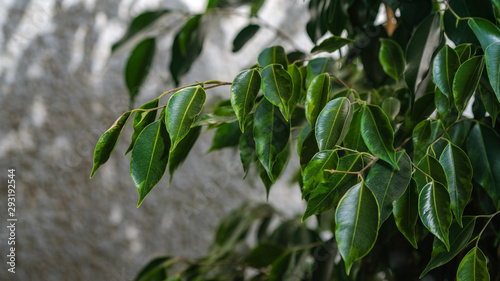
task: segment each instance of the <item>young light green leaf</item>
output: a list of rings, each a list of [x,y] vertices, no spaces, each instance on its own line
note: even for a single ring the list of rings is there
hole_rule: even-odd
[[[282,66],[278,64],[271,64],[262,70],[262,81],[261,85],[262,91],[267,100],[279,108],[285,120],[289,120],[290,113],[288,109],[288,101],[292,95],[293,87],[292,80],[288,72],[284,70]]]
[[[289,74],[292,80],[293,88],[291,96],[289,100],[288,101],[288,110],[291,115],[294,109],[295,109],[298,102],[300,101],[302,93],[303,83],[303,79],[302,74],[299,68],[296,64],[291,64],[290,66],[289,64],[287,71]]]
[[[472,182],[473,170],[469,158],[465,152],[457,146],[450,142],[443,151],[439,160],[445,172],[448,185],[447,186],[451,201],[451,209],[459,225],[462,226],[462,215],[464,210],[470,199],[472,191]]]
[[[156,42],[155,38],[147,38],[138,44],[131,53],[126,65],[125,70],[125,80],[127,88],[129,92],[130,98],[130,104],[133,104],[134,101],[139,92],[140,88],[145,80],[149,72],[155,52],[156,46]]]
[[[201,113],[206,97],[205,90],[199,86],[194,87],[189,87],[175,93],[168,102],[166,108],[166,112],[165,123],[171,139],[172,144],[170,149],[174,150],[178,144],[188,133],[197,116]]]
[[[169,157],[170,143],[169,135],[161,119],[152,123],[145,128],[138,137],[135,144],[135,148],[132,152],[130,163],[130,170],[132,179],[138,190],[140,196],[137,207],[139,207],[145,198],[152,189],[160,180],[165,172]]]
[[[97,143],[94,151],[93,162],[93,168],[91,173],[90,178],[92,178],[97,170],[100,166],[107,162],[118,141],[120,135],[124,128],[131,113],[131,110],[121,115],[114,123],[100,138]]]
[[[393,202],[399,198],[406,190],[410,182],[412,170],[411,161],[408,155],[403,151],[398,151],[396,154],[396,160],[400,170],[395,170],[392,166],[385,162],[381,161],[377,161],[372,167],[366,179],[366,184],[371,190],[375,196],[379,205],[380,221],[380,226],[391,215],[393,208]]]
[[[259,31],[260,27],[259,25],[253,24],[249,24],[242,29],[233,40],[233,45],[232,52],[238,52],[249,40],[253,38],[255,34]]]
[[[350,43],[354,43],[354,40],[346,38],[343,38],[339,36],[332,36],[324,40],[318,45],[314,47],[311,51],[311,53],[324,52],[332,53],[338,50],[344,46]]]
[[[349,127],[352,116],[352,106],[348,99],[344,97],[340,97],[329,102],[321,111],[317,119],[315,126],[315,134],[318,145],[320,151],[323,150],[333,149],[337,145],[341,143]]]
[[[238,118],[241,131],[244,132],[245,126],[245,120],[248,115],[252,110],[254,106],[256,97],[260,90],[261,81],[261,77],[259,73],[256,69],[250,69],[240,72],[235,78],[231,86],[231,91],[230,95],[231,99],[231,104]]]
[[[452,221],[452,215],[450,207],[450,197],[445,186],[438,182],[433,181],[425,185],[419,195],[419,214],[422,222],[427,229],[445,244],[447,251],[450,251],[449,235],[449,231]]]
[[[482,56],[477,56],[472,58],[461,64],[456,73],[453,83],[453,93],[455,104],[459,112],[463,112],[465,109],[470,99],[474,93],[478,85],[483,71],[484,65],[484,60]]]
[[[393,146],[394,138],[394,132],[390,123],[389,119],[385,114],[380,107],[373,105],[366,105],[363,113],[361,125],[361,134],[364,141],[367,146],[372,153],[390,164],[396,169],[398,170],[399,168],[395,158],[395,151]]]
[[[324,170],[329,170],[337,168],[338,160],[338,153],[334,150],[323,150],[323,151],[316,153],[313,158],[309,161],[302,174],[303,189],[302,194],[302,198],[305,198],[309,193],[315,189],[318,184],[326,180],[331,177],[331,173]]]
[[[138,136],[146,126],[153,122],[156,118],[157,110],[153,110],[149,111],[138,111],[134,117],[133,125],[134,131],[131,139],[131,143],[125,154],[129,153],[133,149],[135,142]],[[149,102],[141,106],[140,109],[150,109],[158,107],[159,102],[159,98]]]
[[[453,83],[455,75],[460,65],[460,59],[455,50],[446,45],[438,52],[434,60],[433,69],[433,76],[437,86],[446,97],[449,97],[453,95]]]
[[[421,274],[420,277],[421,279],[425,275],[431,270],[447,263],[451,260],[466,247],[473,233],[474,228],[476,219],[475,217],[463,217],[463,227],[459,225],[456,221],[451,225],[450,230],[449,238],[450,242],[450,251],[447,250],[445,245],[441,241],[435,237],[433,244],[431,258],[429,262],[426,267]]]
[[[488,46],[492,44],[500,41],[500,29],[493,23],[486,19],[482,18],[472,18],[467,21],[470,27],[476,36],[480,43],[483,50],[486,50]]]
[[[353,262],[363,257],[370,252],[376,241],[378,234],[379,216],[377,200],[369,188],[362,181],[351,188],[340,201],[335,214],[335,235],[339,251],[344,260],[347,274],[349,275]]]
[[[197,126],[192,128],[184,138],[180,141],[175,149],[170,152],[169,159],[169,166],[170,182],[172,181],[175,172],[181,165],[186,159],[189,153],[193,147],[199,136],[202,128],[201,126]]]
[[[315,126],[316,120],[319,114],[328,101],[328,97],[330,89],[330,79],[328,73],[324,73],[315,77],[310,84],[307,90],[306,97],[306,102],[305,106],[306,110],[306,116],[308,121],[311,126]]]
[[[416,185],[415,181],[411,179],[410,183],[406,190],[398,199],[393,202],[393,214],[396,225],[399,230],[412,245],[416,249],[418,248],[417,243],[416,235],[416,231],[415,227],[418,219],[418,194]]]
[[[344,138],[344,145],[349,148],[353,149],[360,152],[368,152],[369,150],[363,140],[361,133],[361,125],[364,107],[359,107],[358,109],[354,110],[350,125]]]
[[[499,102],[500,100],[500,42],[496,42],[487,47],[485,51],[485,57],[487,73],[492,87],[495,94]]]
[[[462,260],[458,268],[457,275],[457,281],[490,281],[490,276],[487,267],[487,261],[486,257],[482,251],[476,246],[470,250]]]
[[[258,62],[260,66],[264,68],[272,64],[279,64],[285,69],[287,69],[288,63],[286,55],[286,53],[283,47],[279,46],[273,46],[263,50],[259,55],[258,58]]]
[[[274,182],[274,179],[272,171],[273,166],[278,156],[286,147],[290,136],[290,125],[283,117],[279,111],[278,108],[273,105],[266,99],[262,99],[262,100],[257,107],[255,114],[255,118],[253,130],[257,156],[268,174],[271,181]]]
[[[393,122],[400,112],[401,104],[400,100],[394,97],[388,97],[382,102],[381,107],[382,109],[389,118]]]
[[[378,58],[380,62],[385,73],[397,81],[399,81],[399,78],[403,72],[405,67],[405,62],[404,53],[399,44],[393,40],[384,38],[380,38],[381,45]]]
[[[302,219],[303,221],[310,216],[324,212],[335,207],[344,194],[354,185],[358,182],[356,174],[342,173],[342,171],[353,172],[361,171],[363,164],[362,154],[349,154],[339,159],[338,165],[335,170],[340,171],[333,174],[327,180],[320,183],[311,191],[309,197],[307,200],[307,207]]]

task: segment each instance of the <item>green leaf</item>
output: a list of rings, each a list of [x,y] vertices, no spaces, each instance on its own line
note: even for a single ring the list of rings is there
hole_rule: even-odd
[[[332,53],[338,50],[344,46],[346,45],[354,42],[354,40],[346,38],[343,38],[339,36],[332,36],[324,40],[318,45],[314,47],[311,51],[311,53],[324,52]]]
[[[363,113],[361,125],[361,134],[364,141],[367,146],[372,153],[381,159],[391,164],[395,169],[399,169],[398,165],[395,158],[395,151],[393,146],[394,138],[394,133],[388,118],[380,107],[372,105],[366,105]]]
[[[300,158],[300,164],[302,168],[304,168],[319,150],[315,136],[314,130],[311,130],[309,124],[307,124],[304,128],[301,133],[301,136],[305,136],[301,142],[302,143],[298,143],[298,151],[300,147],[300,152],[298,153]]]
[[[159,257],[152,260],[144,267],[141,270],[134,279],[134,281],[152,281],[165,280],[167,277],[167,272],[166,270],[168,266],[164,265],[173,258],[166,256],[168,257]]]
[[[485,50],[485,56],[487,73],[493,90],[499,102],[500,100],[500,46],[500,42],[492,44]]]
[[[379,60],[385,73],[397,81],[399,81],[399,78],[403,72],[405,67],[405,60],[404,53],[399,44],[393,40],[384,38],[380,38],[381,46],[379,52]]]
[[[472,57],[472,47],[473,45],[469,43],[465,43],[457,46],[454,49],[457,54],[459,58],[460,64]]]
[[[210,152],[212,151],[230,147],[238,146],[241,133],[238,122],[234,122],[232,123],[228,123],[220,125],[216,130],[212,141],[212,145],[209,150]]]
[[[135,148],[132,152],[130,163],[130,170],[132,179],[138,190],[140,196],[137,207],[139,207],[145,198],[152,189],[161,179],[166,169],[169,157],[170,141],[169,136],[161,119],[152,123],[145,128],[138,137],[135,144]]]
[[[326,170],[331,170],[337,168],[338,160],[338,156],[337,151],[333,150],[323,150],[323,151],[316,153],[312,159],[308,163],[303,172],[302,179],[303,185],[302,198],[305,198],[309,193],[315,189],[318,184],[325,181],[330,178],[332,174]]]
[[[271,64],[262,70],[262,81],[261,85],[262,91],[267,100],[271,102],[273,105],[277,106],[286,120],[290,120],[289,119],[288,101],[292,95],[293,88],[292,79],[288,73],[281,65],[277,64]]]
[[[238,52],[249,40],[253,38],[255,34],[259,31],[260,27],[259,25],[253,24],[249,24],[242,29],[233,40],[233,45],[232,52]]]
[[[189,153],[193,147],[199,136],[201,132],[202,126],[192,127],[188,133],[179,143],[175,149],[170,152],[169,159],[169,165],[170,183],[173,179],[173,176],[178,167],[180,167],[187,157]]]
[[[398,199],[393,202],[393,214],[396,225],[399,230],[412,245],[416,249],[418,248],[417,244],[416,231],[415,227],[418,219],[418,196],[417,187],[415,181],[411,179],[410,183],[406,190]]]
[[[473,178],[478,183],[484,188],[493,201],[493,202],[497,209],[500,209],[500,158],[497,156],[500,155],[500,136],[493,130],[489,127],[477,123],[472,129],[469,136],[469,140],[467,146],[467,151],[474,171]]]
[[[296,107],[297,104],[300,100],[302,95],[303,83],[303,79],[302,74],[299,68],[296,64],[291,64],[290,66],[289,64],[287,71],[289,74],[292,80],[293,89],[289,100],[288,101],[288,110],[290,114],[293,112]]]
[[[260,90],[261,81],[261,77],[259,73],[256,69],[251,69],[240,72],[233,81],[231,88],[231,104],[238,118],[240,127],[242,132],[244,132],[245,126],[245,122],[246,118],[253,108],[255,103],[255,100]]]
[[[232,123],[238,121],[238,117],[237,117],[230,100],[224,100],[218,104],[213,108],[212,112],[205,114],[194,123],[191,127],[202,126],[207,126],[207,129],[211,129],[219,127],[223,124]]]
[[[155,38],[147,38],[138,44],[131,53],[126,65],[125,70],[125,80],[127,88],[129,92],[130,98],[130,104],[133,104],[134,101],[139,92],[140,89],[148,74],[151,67],[153,58],[155,53],[156,46],[156,42]]]
[[[456,73],[460,65],[460,61],[459,57],[454,49],[453,49],[447,45],[439,51],[437,55],[434,60],[433,69],[433,76],[437,86],[446,97],[449,97],[453,95],[453,81]]]
[[[255,150],[255,143],[253,133],[253,118],[247,118],[247,119],[245,132],[240,136],[239,143],[240,159],[242,163],[243,169],[245,173],[245,177],[247,175],[249,170],[252,163],[259,161]]]
[[[435,121],[428,120],[424,120],[417,125],[413,131],[412,135],[412,139],[414,147],[414,162],[418,163],[427,153],[428,148],[437,138],[441,137],[444,133],[445,129],[443,125],[439,120]]]
[[[264,68],[272,64],[279,64],[285,69],[287,68],[288,64],[286,53],[283,47],[279,46],[273,46],[263,50],[259,55],[258,58],[258,62],[260,66]]]
[[[490,281],[490,276],[487,267],[487,259],[483,252],[476,246],[470,250],[462,260],[458,268],[457,275],[457,281]]]
[[[417,166],[418,168],[415,172],[414,177],[417,184],[418,192],[419,190],[419,194],[424,187],[424,186],[430,182],[435,181],[440,183],[444,186],[448,185],[447,183],[446,174],[440,162],[434,157],[428,154],[426,154],[420,161]],[[426,175],[422,173],[423,171]]]
[[[318,117],[315,127],[315,134],[319,149],[324,150],[332,149],[341,143],[349,127],[352,116],[352,108],[348,98],[340,97],[331,101],[323,108]]]
[[[453,83],[453,93],[455,104],[459,112],[463,112],[465,109],[470,99],[474,93],[478,85],[483,71],[484,65],[484,60],[482,56],[476,56],[468,60],[461,65],[460,66],[457,71]]]
[[[479,91],[482,102],[485,109],[489,114],[491,116],[492,126],[493,127],[495,127],[495,125],[498,115],[500,112],[500,102],[497,98],[494,92],[487,80],[488,79],[484,79],[483,81],[482,79],[479,87]]]
[[[342,171],[351,172],[357,172],[361,170],[363,166],[362,154],[351,154],[340,158],[338,162],[338,166],[334,169],[337,171],[326,180],[320,183],[312,190],[307,201],[307,207],[302,219],[303,221],[312,215],[319,214],[335,207],[342,197],[351,187],[357,183],[357,175],[348,173],[342,173]]]
[[[272,264],[274,262],[285,252],[286,248],[276,244],[269,242],[264,242],[259,244],[254,248],[253,248],[249,254],[245,259],[245,262],[250,266],[257,268],[265,267]]]
[[[312,60],[307,64],[306,87],[307,88],[309,88],[312,81],[319,75],[323,73],[332,74],[335,70],[335,61],[331,58],[323,57],[319,57],[321,58],[316,58]]]
[[[447,250],[450,251],[449,235],[449,231],[452,221],[452,215],[450,207],[450,197],[445,186],[438,182],[433,181],[424,186],[419,195],[419,214],[422,222],[427,229],[434,235],[443,242]]]
[[[470,199],[472,191],[472,180],[473,170],[469,158],[465,152],[457,146],[450,142],[446,147],[442,153],[439,160],[445,172],[448,185],[447,186],[451,201],[451,209],[459,225],[462,226],[462,215],[464,210]]]
[[[197,117],[201,113],[206,97],[205,90],[199,86],[194,87],[189,87],[175,93],[168,102],[166,108],[166,116],[165,121],[172,143],[171,150],[174,150],[179,142],[187,135]]]
[[[380,227],[384,221],[389,217],[393,209],[393,202],[399,198],[406,190],[410,182],[412,170],[411,160],[407,154],[403,151],[398,151],[396,154],[396,160],[400,170],[396,170],[386,162],[378,161],[374,163],[366,179],[366,185],[371,189],[377,200],[379,206],[380,220]]]
[[[129,153],[133,149],[135,142],[138,136],[146,126],[156,120],[157,110],[152,110],[150,111],[138,111],[134,117],[133,125],[134,131],[131,139],[131,143],[125,154]],[[139,108],[141,109],[149,109],[158,107],[159,99],[156,99],[147,103],[146,103]]]
[[[370,252],[376,241],[378,234],[379,217],[377,200],[368,187],[362,181],[349,190],[342,198],[337,208],[335,215],[335,235],[339,251],[345,262],[346,270],[347,274],[349,275],[352,264],[357,260],[363,257]]]
[[[320,74],[313,79],[309,86],[307,90],[306,97],[306,115],[307,119],[311,126],[315,126],[316,120],[319,114],[328,101],[328,97],[330,89],[330,79],[328,73],[323,73],[325,74]]]
[[[382,102],[381,107],[384,112],[389,118],[392,122],[397,117],[400,111],[401,106],[401,102],[396,98],[392,97],[388,97]]]
[[[492,44],[500,41],[500,31],[497,26],[488,20],[481,18],[472,18],[467,21],[470,27],[476,36],[480,43],[483,50],[486,50],[488,46]]]
[[[123,130],[131,113],[131,110],[122,114],[114,123],[100,138],[97,143],[94,151],[93,162],[93,168],[91,173],[90,178],[92,178],[97,170],[100,166],[107,162],[118,141],[120,135]]]
[[[308,256],[308,251],[302,250],[296,250],[287,252],[282,255],[272,264],[268,277],[267,281],[277,281],[291,279],[302,280],[309,268],[307,264],[309,255]]]
[[[279,112],[278,108],[265,99],[263,99],[257,107],[255,114],[255,118],[253,131],[257,155],[260,161],[268,174],[271,181],[274,182],[274,179],[272,171],[273,166],[278,156],[286,147],[290,136],[290,126]]]
[[[360,152],[368,152],[369,150],[363,140],[361,133],[361,126],[364,107],[359,107],[358,109],[354,110],[350,125],[344,138],[344,145],[349,148],[353,149]]]
[[[443,36],[440,27],[440,13],[435,13],[425,18],[418,26],[407,45],[406,56],[406,66],[404,72],[405,81],[413,94],[417,98],[424,94],[427,84],[428,83],[423,83],[431,68],[433,55],[441,43]]]
[[[450,242],[450,251],[447,250],[445,245],[439,239],[435,238],[433,244],[431,258],[425,269],[420,276],[421,279],[425,275],[431,270],[447,263],[453,259],[457,255],[467,246],[471,237],[473,233],[474,228],[476,219],[475,217],[464,217],[463,222],[463,228],[455,222],[451,225],[449,238]]]

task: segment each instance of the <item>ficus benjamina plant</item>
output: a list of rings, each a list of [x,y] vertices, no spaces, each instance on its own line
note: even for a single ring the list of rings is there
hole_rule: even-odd
[[[498,115],[500,111],[500,1],[496,0],[419,0],[310,0],[305,29],[315,47],[308,51],[269,46],[261,51],[253,65],[236,74],[233,81],[208,81],[168,90],[152,101],[123,113],[97,142],[91,176],[107,161],[129,119],[133,132],[129,148],[131,178],[139,193],[138,207],[159,182],[168,167],[170,178],[188,156],[203,127],[215,131],[211,151],[235,146],[239,151],[244,173],[257,173],[267,193],[285,171],[289,160],[299,161],[287,174],[296,173],[295,181],[307,206],[301,219],[285,219],[268,204],[244,204],[221,222],[207,257],[194,260],[165,256],[150,261],[137,276],[136,280],[473,280],[500,280],[500,141]],[[235,7],[247,7],[248,23],[235,37],[232,48],[233,53],[243,49],[261,29],[270,29],[285,41],[290,37],[259,18],[259,12],[265,1],[209,0],[205,14],[190,15],[173,39],[170,69],[171,76],[176,86],[203,50],[206,17],[219,13],[231,13]],[[113,47],[114,52],[133,40],[140,41],[132,50],[125,69],[125,79],[132,105],[154,59],[156,37],[143,37],[144,31],[158,25],[159,19],[180,11],[162,10],[145,12],[134,19],[125,35]],[[225,88],[227,99],[214,106],[205,105],[207,91],[215,87]],[[374,24],[378,14],[384,12],[388,21],[379,25]]]

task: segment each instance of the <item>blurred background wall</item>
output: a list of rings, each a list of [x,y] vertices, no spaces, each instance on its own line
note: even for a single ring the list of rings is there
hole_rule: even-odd
[[[168,186],[168,175],[151,193],[140,208],[136,208],[138,195],[129,175],[129,155],[123,157],[131,135],[130,122],[108,163],[101,167],[93,179],[89,181],[94,147],[99,137],[128,106],[128,95],[122,78],[127,52],[110,57],[110,45],[121,37],[133,17],[146,10],[164,7],[202,13],[207,1],[114,0],[110,1],[84,0],[2,0],[0,4],[0,157],[0,226],[0,280],[131,280],[142,266],[153,257],[166,254],[192,258],[203,255],[212,239],[215,228],[223,215],[247,199],[265,202],[265,192],[261,182],[242,179],[243,174],[237,150],[227,150],[205,154],[210,147],[211,133],[203,133],[193,152]],[[273,31],[264,30],[238,54],[231,53],[231,42],[238,31],[248,23],[246,17],[226,15],[212,20],[202,55],[180,83],[185,84],[212,79],[230,81],[242,68],[255,64],[259,49],[281,43],[289,52],[294,49],[290,42],[282,42]],[[292,36],[296,45],[309,50],[311,44],[303,29],[307,4],[300,0],[267,0],[261,14],[262,18]],[[173,35],[171,31],[159,41],[154,67],[136,102],[136,107],[154,98],[164,91],[173,88],[167,69]],[[16,168],[16,215],[18,219],[16,231],[16,275],[7,272],[7,172],[8,168]],[[270,198],[280,209],[292,215],[303,208],[298,189],[283,180],[271,191]],[[213,101],[228,97],[229,86],[208,91]],[[164,24],[179,27],[185,19],[179,17],[170,19]],[[243,8],[239,13],[249,12]]]

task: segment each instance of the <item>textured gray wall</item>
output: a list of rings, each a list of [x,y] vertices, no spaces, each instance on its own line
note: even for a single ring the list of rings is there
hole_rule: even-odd
[[[3,0],[0,4],[0,153],[0,280],[131,280],[140,267],[154,256],[165,254],[195,257],[204,254],[213,236],[214,229],[223,215],[246,199],[265,201],[264,188],[259,182],[243,181],[238,152],[229,150],[204,155],[210,145],[210,133],[202,133],[202,140],[168,186],[168,176],[151,193],[140,208],[136,208],[138,195],[128,173],[130,155],[122,157],[130,138],[130,124],[109,161],[89,180],[94,146],[99,137],[128,106],[128,98],[122,75],[127,53],[109,58],[110,45],[122,35],[131,18],[144,10],[163,6],[195,11],[203,10],[206,1],[184,1],[190,5],[175,1],[19,0]],[[245,17],[233,16],[210,24],[210,32],[202,55],[182,84],[211,79],[230,80],[243,68],[255,62],[257,54],[254,50],[274,44],[282,44],[291,51],[291,44],[277,40],[272,31],[262,31],[258,36],[262,43],[246,47],[239,55],[230,53],[231,41],[236,31],[247,23]],[[302,14],[307,5],[302,1],[268,0],[262,16],[294,37],[297,44],[309,49],[310,43],[301,28],[307,18]],[[8,168],[16,168],[17,192],[16,205],[17,225],[16,248],[17,262],[15,275],[7,272],[6,188]],[[137,101],[137,106],[172,88],[167,70],[171,36],[167,35],[160,41],[153,71]],[[302,208],[297,187],[288,187],[283,180],[270,194],[282,210],[294,213]],[[228,97],[228,87],[210,90],[209,96]]]

